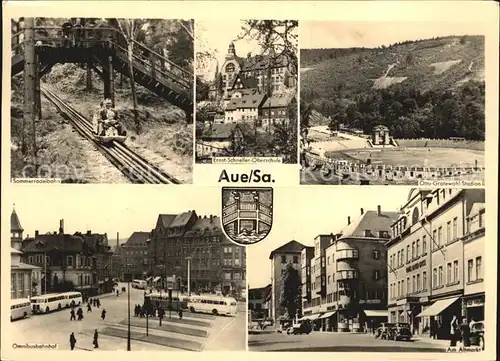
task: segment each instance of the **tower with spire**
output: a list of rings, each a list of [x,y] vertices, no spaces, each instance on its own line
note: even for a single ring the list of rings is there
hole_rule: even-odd
[[[234,42],[231,42],[229,45],[228,50],[228,54],[227,52],[226,58],[227,60],[234,59],[236,56],[236,52]]]
[[[11,247],[19,251],[21,250],[24,230],[21,226],[18,215],[17,214],[15,208],[15,204],[12,212],[10,221],[11,239]]]

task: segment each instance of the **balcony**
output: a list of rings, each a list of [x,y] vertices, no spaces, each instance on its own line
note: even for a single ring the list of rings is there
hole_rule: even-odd
[[[337,281],[342,281],[354,279],[358,279],[358,271],[356,270],[343,270],[336,272],[335,276]]]
[[[357,249],[341,249],[343,250],[338,250],[335,254],[336,259],[337,261],[351,259],[358,259],[359,257],[359,253]]]

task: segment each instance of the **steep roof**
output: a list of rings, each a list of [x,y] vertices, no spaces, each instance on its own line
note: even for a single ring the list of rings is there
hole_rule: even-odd
[[[197,217],[196,221],[192,226],[189,231],[186,232],[185,236],[193,236],[197,235],[202,234],[206,236],[211,236],[209,235],[217,236],[222,234],[220,217],[214,216],[204,216],[202,217]]]
[[[244,88],[243,89],[253,88],[257,88],[258,83],[257,79],[254,77],[244,77],[240,71],[234,79],[231,85],[231,89],[233,90],[238,89],[234,86],[238,83],[238,79],[241,82]]]
[[[205,129],[202,135],[202,140],[204,139],[208,140],[213,139],[229,139],[231,138],[236,127],[236,123],[215,123],[205,128]]]
[[[10,225],[10,230],[13,232],[23,232],[23,228],[22,228],[17,214],[15,210],[13,210],[11,214]]]
[[[270,254],[269,259],[271,259],[277,254],[299,253],[300,253],[305,246],[302,244],[294,240],[293,240],[289,242],[272,251]]]
[[[69,252],[88,252],[88,246],[80,236],[65,234],[50,234],[40,234],[33,239],[32,238],[23,243],[22,252],[46,252],[54,250],[59,250]]]
[[[169,228],[178,227],[185,227],[189,222],[193,216],[193,215],[196,216],[196,213],[193,211],[187,211],[177,215],[170,225]]]
[[[467,218],[469,218],[478,215],[480,212],[481,211],[485,209],[485,203],[483,202],[474,202],[468,215],[467,214]]]
[[[248,298],[251,299],[266,299],[271,291],[272,290],[272,286],[273,285],[269,284],[265,286],[258,288],[250,288],[248,291]]]
[[[122,246],[127,246],[125,247],[134,246],[144,246],[146,245],[146,241],[150,238],[150,232],[136,231],[129,238]]]
[[[173,221],[176,217],[178,215],[174,214],[160,214],[158,217],[157,226],[161,226],[163,228],[168,228]]]
[[[247,71],[266,70],[271,64],[272,60],[274,67],[282,67],[287,65],[287,58],[282,55],[275,56],[274,60],[268,55],[256,55],[243,59],[243,65],[241,71]]]
[[[362,215],[353,221],[342,229],[340,239],[351,237],[365,237],[365,230],[371,230],[374,238],[379,236],[375,232],[381,231],[390,231],[390,227],[393,222],[397,220],[400,214],[399,212],[393,212],[381,211],[381,215],[378,215],[378,211],[367,211]]]
[[[294,99],[294,97],[280,96],[275,96],[268,98],[265,102],[262,108],[276,108],[287,107],[291,104]]]
[[[16,254],[21,254],[24,253],[12,247],[11,248],[11,255]]]
[[[226,106],[226,110],[246,109],[249,108],[260,108],[265,99],[266,95],[263,93],[254,90],[251,94],[242,94],[242,98],[232,98]]]

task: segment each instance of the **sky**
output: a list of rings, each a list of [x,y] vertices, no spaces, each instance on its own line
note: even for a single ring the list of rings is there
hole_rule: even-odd
[[[227,53],[230,42],[234,41],[236,52],[239,57],[246,57],[249,51],[256,55],[261,51],[257,41],[242,40],[236,41],[235,40],[242,32],[243,21],[237,20],[232,20],[228,18],[223,20],[219,19],[215,20],[211,19],[195,21],[196,45],[196,52],[209,52],[214,54],[219,63],[219,67],[222,67]],[[196,70],[198,74],[212,81],[215,74],[216,62],[212,61],[207,67],[200,67]]]
[[[9,195],[5,194],[1,204],[6,206],[6,214],[10,215],[14,204],[25,235],[33,236],[36,229],[41,233],[59,230],[59,219],[64,219],[66,233],[73,233],[77,231],[85,232],[89,230],[96,233],[108,233],[108,239],[116,239],[116,233],[120,232],[120,239],[125,240],[135,231],[151,231],[155,226],[159,213],[177,213],[193,210],[199,215],[220,215],[220,196],[221,191],[219,187],[168,186],[147,186],[137,185],[134,190],[128,185],[96,185],[74,187],[70,185],[56,186],[54,191],[49,184],[42,187],[22,185],[9,187]]]
[[[378,22],[309,21],[301,21],[299,26],[300,28],[300,48],[338,48],[361,47],[377,47],[383,45],[388,45],[407,40],[415,40],[432,38],[438,36],[461,35],[484,35],[483,24],[479,23],[451,22],[444,21],[436,22],[396,22],[390,21]]]
[[[367,187],[352,187],[348,186],[338,187],[301,186],[287,189],[278,188],[274,190],[274,218],[271,232],[267,238],[257,244],[247,247],[247,277],[249,287],[254,288],[262,287],[270,283],[270,264],[269,255],[271,251],[290,241],[295,240],[307,246],[312,246],[315,237],[321,234],[328,234],[337,232],[347,225],[347,217],[349,216],[353,219],[360,215],[360,209],[377,211],[377,206],[381,205],[382,211],[399,211],[406,201],[411,188],[406,186],[396,187],[373,186]]]

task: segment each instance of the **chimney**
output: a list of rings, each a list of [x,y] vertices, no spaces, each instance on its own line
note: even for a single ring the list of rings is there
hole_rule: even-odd
[[[64,219],[61,219],[60,222],[59,232],[60,234],[64,234]]]
[[[253,53],[249,52],[247,54],[247,58],[251,58],[252,54]]]
[[[119,247],[119,232],[117,232],[117,236],[116,245],[118,249]]]
[[[39,236],[39,230],[35,230],[35,238]]]
[[[381,216],[381,207],[379,204],[377,207],[377,212],[378,216]]]
[[[92,231],[91,233],[91,230],[87,230],[87,235],[91,235]]]
[[[210,223],[213,223],[213,215],[210,215]]]
[[[349,217],[348,215],[347,221],[347,225],[350,225],[351,221],[350,215]]]
[[[362,208],[359,210],[361,211],[361,215],[365,214],[364,213],[364,209]]]

